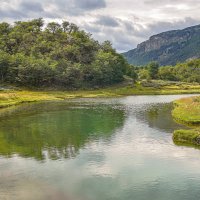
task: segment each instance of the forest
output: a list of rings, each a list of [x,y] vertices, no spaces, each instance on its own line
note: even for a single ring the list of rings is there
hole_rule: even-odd
[[[156,62],[152,62],[145,66],[135,68],[135,70],[137,73],[139,79],[154,80],[159,80],[174,81],[181,82],[196,83],[200,83],[200,59],[195,59],[193,60],[187,61],[183,63],[178,63],[174,66],[158,66],[160,65]]]
[[[101,44],[93,39],[90,34],[80,29],[75,24],[64,21],[60,24],[55,22],[51,22],[45,25],[43,19],[34,19],[34,20],[23,22],[20,21],[16,22],[12,25],[5,22],[0,23],[0,79],[2,83],[7,83],[25,86],[41,87],[58,86],[73,89],[77,88],[100,87],[117,83],[123,81],[123,76],[126,72],[128,64],[124,58],[113,49],[110,42],[106,41]]]
[[[109,41],[101,43],[93,39],[91,34],[82,30],[76,25],[65,20],[61,24],[54,22],[46,24],[42,18],[29,21],[18,21],[13,24],[5,23],[7,22],[0,23],[0,82],[3,83],[21,86],[42,88],[43,87],[58,87],[70,89],[99,88],[116,84],[124,81],[126,77],[131,78],[135,82],[138,80],[165,80],[169,81],[194,82],[200,83],[200,59],[191,60],[184,63],[178,63],[174,66],[159,66],[157,62],[152,62],[145,66],[136,67],[128,64],[125,58],[114,49]]]

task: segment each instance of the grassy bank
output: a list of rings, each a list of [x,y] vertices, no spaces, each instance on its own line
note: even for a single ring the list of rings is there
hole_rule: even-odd
[[[173,116],[175,120],[181,123],[186,125],[192,129],[189,130],[178,130],[174,132],[173,137],[174,142],[180,144],[180,143],[185,144],[187,144],[200,145],[200,97],[192,97],[190,98],[185,98],[174,102],[175,107],[172,113]]]
[[[102,89],[90,90],[64,91],[50,90],[29,90],[25,89],[17,88],[6,90],[0,90],[0,108],[7,107],[13,105],[20,104],[26,102],[50,101],[59,100],[63,100],[73,98],[85,98],[108,97],[116,97],[134,95],[153,95],[176,94],[187,94],[200,93],[200,85],[196,84],[176,83],[172,82],[155,81],[147,82],[138,83],[134,85],[130,84],[125,84],[117,85],[110,87]]]
[[[174,139],[175,143],[179,144],[183,144],[190,145],[188,144],[195,145],[200,145],[200,131],[198,130],[179,130],[175,131],[173,135],[173,141]]]
[[[186,98],[179,100],[178,100],[174,102],[175,108],[172,113],[173,117],[178,121],[183,123],[187,125],[200,125],[200,97],[192,97],[190,98]]]

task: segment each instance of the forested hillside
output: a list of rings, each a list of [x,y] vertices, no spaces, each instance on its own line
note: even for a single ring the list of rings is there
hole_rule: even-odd
[[[17,21],[13,25],[6,23],[0,23],[0,81],[4,83],[8,83],[28,86],[43,87],[59,86],[73,89],[75,88],[99,87],[120,82],[123,80],[123,76],[126,72],[128,65],[123,56],[118,54],[111,46],[110,42],[106,41],[101,44],[93,39],[92,39],[91,35],[81,30],[74,24],[65,21],[61,24],[53,22],[45,25],[43,19],[33,19],[35,20],[25,22]]]

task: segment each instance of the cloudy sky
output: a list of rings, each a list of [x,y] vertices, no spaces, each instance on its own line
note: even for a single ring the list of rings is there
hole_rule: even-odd
[[[110,40],[118,51],[121,52],[131,49],[137,46],[137,44],[147,39],[154,34],[173,29],[179,29],[198,24],[200,24],[200,17],[199,13],[200,7],[200,0],[0,0],[0,21],[6,21],[11,22],[19,20],[25,20],[42,17],[47,21],[58,21],[67,20],[75,23],[85,30],[92,33],[93,37],[99,41]]]

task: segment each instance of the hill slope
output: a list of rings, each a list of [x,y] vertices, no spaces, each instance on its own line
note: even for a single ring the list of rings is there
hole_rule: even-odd
[[[182,30],[175,30],[161,33],[153,36],[148,40],[138,45],[136,49],[131,50],[123,54],[130,64],[138,65],[142,65],[146,64],[151,61],[156,61],[162,65],[173,65],[178,62],[182,62],[191,59],[196,58],[200,58],[200,25],[193,26]]]

